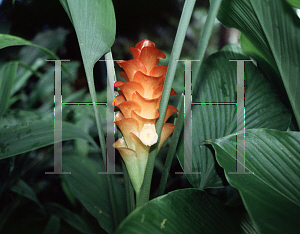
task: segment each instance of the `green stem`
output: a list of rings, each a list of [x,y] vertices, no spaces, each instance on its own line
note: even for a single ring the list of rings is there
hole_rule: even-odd
[[[183,103],[184,99],[184,95],[182,93],[179,104],[180,104],[178,110],[180,108],[178,120],[177,118],[175,129],[171,139],[170,148],[167,155],[165,163],[164,168],[158,190],[157,196],[160,196],[164,194],[164,192],[168,177],[169,173],[175,153],[182,129],[184,121],[184,107]]]
[[[105,133],[104,133],[102,124],[101,119],[100,111],[98,105],[93,105],[95,116],[98,133],[100,144],[103,162],[105,166],[106,164],[106,150]],[[113,186],[112,176],[113,175],[107,174],[107,181],[110,199],[112,210],[114,225],[115,229],[119,223],[118,219],[115,194]],[[95,65],[91,65],[87,63],[83,59],[86,75],[87,77],[89,90],[91,97],[93,103],[97,103],[96,91],[95,89],[93,73],[93,66]],[[108,55],[105,55],[105,59],[106,57]]]
[[[130,180],[129,175],[125,164],[122,160],[122,167],[124,180],[126,196],[127,206],[128,215],[129,214],[135,209],[135,207],[134,190]]]
[[[94,112],[95,114],[96,124],[98,132],[98,136],[99,138],[102,156],[103,162],[105,166],[106,164],[106,149],[105,134],[103,130],[103,124],[102,126],[100,111],[98,105],[93,105]],[[92,66],[91,68],[85,66],[86,73],[88,82],[89,90],[91,97],[91,99],[93,103],[97,103],[96,91],[95,90],[93,74],[93,70]]]
[[[168,69],[162,94],[159,110],[160,115],[156,124],[156,130],[158,134],[160,139],[161,132],[164,118],[169,99],[171,88],[174,78],[176,70],[177,65],[177,61],[180,56],[183,44],[195,3],[196,0],[186,0],[184,6],[177,31],[173,46]],[[151,149],[149,156],[145,174],[144,179],[139,196],[137,196],[137,207],[142,205],[148,201],[149,201],[151,183],[154,166],[155,160],[157,154],[157,150],[158,144],[155,144]]]
[[[112,210],[113,217],[115,228],[119,225],[119,218],[117,209],[117,205],[116,200],[115,193],[113,185],[113,175],[111,174],[107,174],[107,178],[109,193]],[[107,69],[108,69],[109,66],[108,63],[110,61],[113,61],[113,59],[111,51],[109,51],[109,52],[105,54],[105,57]],[[106,147],[105,140],[103,145],[105,148],[101,147],[103,158],[106,158]],[[114,63],[112,62],[112,68],[114,72]],[[103,138],[104,139],[104,134],[101,134]],[[107,105],[111,105],[111,103],[107,103]],[[109,73],[107,70],[107,75],[109,75]],[[105,159],[105,164],[103,165],[107,165]],[[107,92],[109,93],[108,89]],[[106,88],[109,89],[109,87]]]
[[[221,4],[222,0],[214,0],[210,1],[210,6],[205,24],[199,42],[195,56],[195,60],[200,60],[199,62],[195,62],[193,66],[193,81],[194,79],[195,81],[199,74],[200,69],[204,56],[209,40],[210,39],[214,24],[216,18]]]

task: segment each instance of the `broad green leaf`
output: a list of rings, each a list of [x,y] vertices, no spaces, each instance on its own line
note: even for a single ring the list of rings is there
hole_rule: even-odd
[[[1,119],[1,118],[4,113],[9,105],[10,100],[11,92],[16,74],[18,63],[16,62],[10,62],[6,64],[5,64],[0,71],[1,82],[0,83],[0,121]]]
[[[255,55],[255,57],[258,61],[262,63],[266,61],[267,61],[267,59],[262,51],[261,51],[249,40],[246,37],[242,32],[240,35],[240,41],[242,45],[242,49],[245,54],[251,55]],[[272,69],[276,69],[274,66]]]
[[[93,227],[89,221],[82,218],[77,214],[76,214],[57,204],[53,203],[45,205],[46,210],[53,215],[59,217],[64,220],[74,228],[78,230],[82,233],[87,234],[96,234],[97,232]]]
[[[65,171],[69,171],[73,174],[69,175],[65,175],[65,178],[75,195],[91,214],[96,217],[99,223],[108,233],[112,233],[114,231],[114,227],[107,182],[106,175],[102,174],[98,174],[98,172],[104,172],[105,170],[100,160],[95,160],[85,157],[72,156],[64,155],[63,160],[63,167]],[[114,179],[114,188],[117,199],[117,204],[119,216],[123,219],[126,214],[126,209],[125,192],[123,187]]]
[[[49,145],[54,144],[54,125],[53,120],[38,120],[15,125],[2,126],[0,130],[0,159],[2,159],[19,154],[30,151]],[[62,141],[79,138],[83,138],[87,140],[94,146],[99,149],[99,148],[92,138],[81,130],[81,129],[70,123],[66,122],[62,122]]]
[[[113,5],[111,0],[92,0],[88,1],[76,0],[60,0],[74,27],[76,32],[84,66],[92,102],[97,102],[97,98],[94,81],[93,70],[95,64],[103,55],[109,51],[115,39],[116,27],[115,15]],[[105,132],[104,132],[101,120],[100,111],[97,105],[93,106],[95,114],[97,127],[102,153],[103,161],[106,162],[106,153]],[[111,205],[113,209],[113,213],[114,223],[118,223],[118,217],[116,209],[116,203],[111,182],[112,181],[110,176],[107,177],[108,183],[108,187],[111,197]],[[110,226],[108,227],[114,229]]]
[[[5,34],[0,34],[0,49],[12,46],[18,46],[27,45],[31,45],[33,44],[29,41],[19,37],[11,35]]]
[[[165,234],[200,233],[247,233],[246,228],[248,228],[250,233],[257,233],[251,224],[246,224],[243,229],[240,225],[243,221],[241,216],[237,217],[230,213],[226,209],[217,198],[211,196],[204,192],[194,189],[184,189],[180,190],[177,190],[166,195],[154,199],[135,210],[121,223],[116,232],[116,234],[135,234],[151,234],[156,233]]]
[[[215,169],[215,164],[213,150],[202,144],[205,140],[223,137],[236,131],[237,111],[239,114],[239,118],[243,118],[244,108],[237,109],[236,105],[225,105],[192,105],[192,141],[193,153],[192,151],[193,172],[201,172],[201,174],[188,174],[187,176],[192,185],[197,188],[202,189],[210,187],[222,187],[222,182]],[[281,102],[279,98],[269,82],[265,79],[261,71],[251,62],[245,62],[245,123],[246,129],[255,128],[266,128],[283,130],[287,130],[289,125],[291,116],[287,108]],[[228,61],[232,59],[248,59],[246,56],[228,51],[221,51],[207,58],[202,65],[198,78],[193,89],[193,102],[204,102],[208,103],[217,102],[225,103],[236,102],[237,63]],[[178,157],[182,165],[185,156],[183,151],[184,143],[183,138],[179,145]]]
[[[285,0],[292,6],[298,8],[300,8],[300,0]]]
[[[94,85],[93,76],[93,68],[95,63],[107,52],[108,52],[114,42],[116,30],[116,25],[114,11],[113,6],[111,0],[94,0],[88,1],[72,0],[60,0],[61,3],[68,15],[75,29],[77,36],[86,72],[89,85]]]
[[[111,0],[92,0],[88,1],[76,0],[60,0],[61,3],[69,17],[74,27],[76,32],[81,53],[85,70],[92,102],[97,102],[96,92],[94,83],[93,70],[95,64],[103,55],[109,51],[115,39],[116,29],[116,23],[113,5]],[[94,104],[94,109],[99,137],[103,155],[105,155],[104,151],[105,145],[104,133],[101,121],[100,112],[98,107]]]
[[[49,56],[49,58],[59,59],[54,53],[46,48],[42,47],[22,38],[16,36],[5,34],[0,34],[0,49],[12,46],[17,46],[28,45],[33,46],[39,49]]]
[[[242,45],[242,48],[250,55],[259,60],[263,57],[270,66],[274,68],[274,72],[280,77],[279,80],[274,76],[270,77],[275,84],[282,90],[281,84],[283,84],[299,126],[300,124],[300,66],[300,20],[291,6],[284,0],[224,0],[221,6],[218,18],[226,27],[234,27],[240,30],[251,43],[251,47],[249,48],[250,43]],[[252,49],[253,45],[256,48]],[[265,72],[268,73],[267,69]]]
[[[210,141],[216,151],[216,157],[218,162],[224,169],[229,183],[234,187],[238,189],[243,200],[245,206],[251,218],[256,225],[260,233],[298,233],[300,229],[300,169],[300,132],[282,132],[277,130],[259,129],[246,130],[245,137],[245,162],[246,172],[252,172],[255,174],[229,174],[228,172],[236,172],[236,135],[234,134],[221,138]]]
[[[33,201],[39,205],[41,208],[42,206],[39,201],[34,191],[24,180],[20,179],[11,187],[11,189],[12,191],[29,199]]]

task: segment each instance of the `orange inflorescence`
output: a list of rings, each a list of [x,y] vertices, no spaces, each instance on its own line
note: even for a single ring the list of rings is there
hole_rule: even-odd
[[[132,181],[133,185],[137,191],[140,187],[142,182],[148,158],[150,147],[158,141],[158,137],[155,128],[155,124],[159,116],[158,110],[167,70],[167,66],[161,65],[157,65],[160,59],[166,58],[165,54],[156,48],[154,43],[148,40],[144,40],[137,43],[135,47],[130,47],[129,50],[133,57],[133,60],[118,62],[119,66],[125,70],[119,74],[128,82],[118,81],[114,84],[118,89],[119,95],[114,99],[114,104],[120,111],[115,118],[115,122],[123,134],[122,138],[115,142],[114,147],[118,149],[125,163],[131,178],[136,176],[143,177],[136,181]],[[161,136],[158,147],[160,148],[165,141],[174,130],[174,125],[170,123],[165,123],[170,116],[178,111],[174,106],[168,105],[165,116]],[[177,94],[172,88],[171,95]]]

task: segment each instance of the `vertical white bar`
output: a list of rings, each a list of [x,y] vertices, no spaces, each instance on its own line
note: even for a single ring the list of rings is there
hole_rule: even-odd
[[[185,173],[190,174],[192,173],[192,132],[191,111],[191,62],[192,61],[188,60],[186,61],[185,62],[185,99],[184,103],[185,107],[185,111],[184,130],[184,169]]]
[[[191,89],[192,91],[192,84],[191,79],[192,75],[191,64],[191,60],[184,60],[185,64],[185,95],[184,105],[185,109],[184,131],[184,164],[183,168],[184,172],[175,172],[175,174],[201,174],[201,172],[193,172],[192,169],[192,119],[191,112],[192,94]]]
[[[61,83],[61,60],[55,60],[55,87],[54,102],[55,106],[54,111],[54,172],[45,172],[45,174],[71,174],[71,172],[62,172],[62,117],[61,119],[62,112],[62,104]],[[51,61],[53,60],[49,60],[47,61]]]
[[[236,113],[237,121],[237,132],[243,131],[244,134],[245,128],[245,124],[244,120],[245,116],[245,102],[244,98],[245,98],[244,80],[244,76],[245,66],[244,68],[245,61],[253,61],[251,60],[229,60],[232,61],[236,61],[237,63],[237,115]],[[250,174],[248,173],[254,174],[250,172],[245,172],[245,135],[243,134],[237,134],[237,141],[236,162],[236,172],[229,172],[229,174]]]
[[[112,105],[114,98],[114,60],[110,60],[106,62],[107,66],[107,118],[107,137],[106,141],[107,149],[107,171],[110,175],[115,173],[115,150],[113,146],[114,142],[115,142],[114,133],[114,106]]]
[[[116,172],[115,169],[115,149],[113,145],[115,141],[114,132],[115,134],[114,113],[114,107],[112,104],[114,100],[114,82],[115,78],[114,65],[114,60],[107,60],[106,58],[107,74],[107,114],[106,118],[107,130],[106,144],[107,150],[107,171],[105,172],[98,172],[98,174],[124,174],[121,172]]]
[[[244,61],[238,60],[237,63],[237,116],[237,132],[244,130],[244,113],[241,115],[238,113],[241,112],[239,111],[244,112],[244,65]],[[237,162],[236,169],[238,173],[245,172],[245,158],[244,151],[245,147],[244,142],[244,134],[237,134]]]

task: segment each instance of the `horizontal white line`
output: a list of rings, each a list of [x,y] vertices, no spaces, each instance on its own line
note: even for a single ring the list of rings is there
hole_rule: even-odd
[[[237,105],[237,103],[216,103],[218,102],[212,103],[200,103],[196,102],[198,103],[192,103],[190,104],[197,105],[208,105],[212,104],[217,105]]]
[[[62,104],[69,105],[74,105],[83,104],[98,105],[107,105],[107,103],[74,103],[62,102]]]

